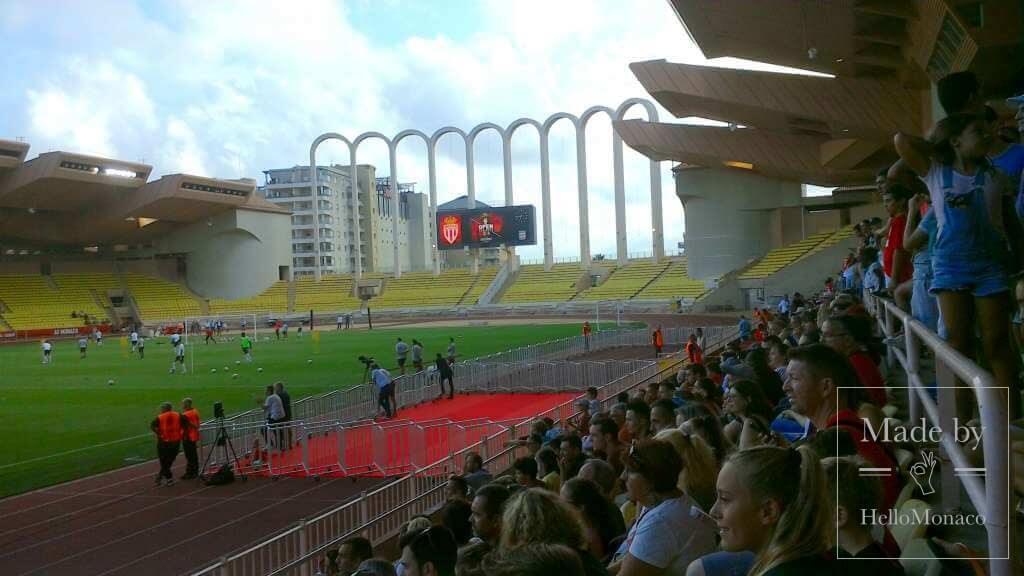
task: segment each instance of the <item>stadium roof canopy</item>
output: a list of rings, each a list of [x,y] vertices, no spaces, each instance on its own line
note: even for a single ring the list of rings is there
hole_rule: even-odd
[[[1024,8],[1016,0],[993,0],[967,3],[948,0],[774,0],[769,11],[756,0],[669,0],[685,29],[708,58],[730,56],[829,74],[835,78],[668,63],[663,60],[633,63],[630,68],[651,96],[678,118],[698,116],[733,124],[731,128],[651,123],[631,119],[614,123],[626,143],[651,158],[705,166],[725,166],[803,182],[839,186],[869,180],[872,174],[894,158],[890,136],[899,130],[920,134],[931,121],[927,90],[933,82],[951,72],[970,69],[978,74],[989,97],[1001,97],[1024,88]]]
[[[7,246],[39,248],[76,248],[106,244],[143,244],[164,233],[202,220],[229,209],[237,209],[289,213],[257,196],[254,180],[220,180],[184,174],[173,174],[148,182],[153,167],[148,165],[60,151],[45,153],[25,162],[29,144],[0,139],[0,240]]]

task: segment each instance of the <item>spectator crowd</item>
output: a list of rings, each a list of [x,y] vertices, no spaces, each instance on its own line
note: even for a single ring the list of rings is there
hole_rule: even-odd
[[[961,352],[990,369],[998,385],[1007,387],[1011,418],[1020,418],[1019,356],[1022,311],[1013,314],[1011,290],[1024,305],[1024,283],[1014,284],[1022,261],[1020,218],[1024,216],[1024,149],[1018,139],[1024,124],[1024,95],[1010,100],[1019,126],[1010,129],[980,98],[981,89],[971,73],[956,73],[938,83],[938,97],[947,114],[924,139],[898,133],[894,141],[900,160],[878,174],[878,188],[889,220],[865,220],[854,228],[859,241],[835,281],[828,279],[820,295],[795,294],[739,320],[739,337],[716,356],[705,350],[703,334],[693,334],[682,351],[685,360],[677,374],[631,392],[605,399],[593,388],[577,402],[578,415],[563,424],[538,419],[516,444],[524,453],[503,476],[492,477],[479,454],[467,454],[461,475],[450,477],[445,488],[446,505],[433,517],[417,517],[402,528],[399,559],[392,565],[374,560],[366,542],[350,539],[324,564],[323,574],[477,575],[764,576],[868,573],[878,576],[902,573],[900,544],[887,526],[870,523],[868,511],[893,511],[912,491],[913,467],[920,446],[865,434],[866,429],[880,430],[892,411],[880,364],[884,340],[861,295],[868,293],[890,299]],[[957,396],[960,422],[978,428],[977,406],[969,387],[960,387]],[[665,342],[659,326],[651,335],[655,353],[661,353]],[[863,468],[891,470],[887,475],[862,474]],[[965,547],[938,540],[935,545],[962,551]]]

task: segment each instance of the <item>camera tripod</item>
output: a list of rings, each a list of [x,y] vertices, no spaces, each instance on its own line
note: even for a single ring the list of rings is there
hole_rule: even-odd
[[[206,479],[213,475],[207,472],[214,453],[218,452],[218,448],[224,463],[221,465],[221,469],[226,466],[238,471],[238,476],[244,481],[246,476],[240,469],[239,464],[239,459],[230,437],[225,427],[223,416],[217,419],[217,429],[213,446],[207,454],[207,455],[200,472],[200,477]]]

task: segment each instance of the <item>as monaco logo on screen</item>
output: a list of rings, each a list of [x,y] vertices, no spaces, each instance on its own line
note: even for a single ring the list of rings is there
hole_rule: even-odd
[[[462,218],[458,215],[447,215],[440,218],[440,236],[443,244],[450,246],[454,246],[461,243],[462,235]]]

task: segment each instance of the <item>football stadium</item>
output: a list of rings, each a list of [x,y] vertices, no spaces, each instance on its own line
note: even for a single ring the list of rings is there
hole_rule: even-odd
[[[637,576],[880,574],[1024,575],[1024,414],[1022,410],[1024,197],[1024,4],[1012,0],[670,1],[678,42],[687,37],[704,56],[777,65],[769,70],[649,60],[628,64],[643,94],[578,110],[525,111],[509,124],[482,117],[477,125],[410,126],[392,136],[350,118],[350,131],[315,125],[307,163],[236,179],[154,171],[157,165],[43,147],[12,134],[0,140],[0,443],[0,565],[2,574],[362,575]],[[610,127],[613,220],[592,214],[586,149],[588,122],[599,117]],[[481,201],[472,151],[482,133],[500,139],[503,206]],[[519,129],[537,135],[540,203],[525,201],[511,148]],[[453,199],[438,180],[442,137],[464,146],[466,194]],[[576,188],[552,180],[555,125],[574,133]],[[414,184],[404,176],[400,141],[422,141],[428,181]],[[627,186],[646,188],[642,239],[627,224]],[[666,214],[680,214],[686,233],[676,249],[667,248]],[[568,253],[555,239],[571,219],[579,230],[578,252]],[[388,149],[383,166],[367,163],[365,142]],[[625,148],[642,156],[642,179],[622,160]],[[347,162],[324,161],[323,144],[344,148]],[[606,236],[616,249],[607,257],[594,249]],[[662,186],[670,186],[679,203],[662,204]]]

